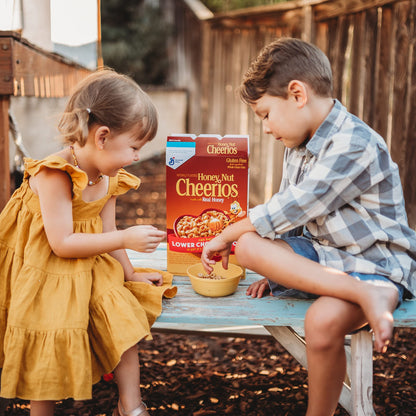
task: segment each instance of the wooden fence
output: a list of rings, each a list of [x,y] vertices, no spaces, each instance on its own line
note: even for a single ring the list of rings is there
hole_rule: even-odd
[[[0,31],[0,211],[9,200],[11,191],[9,165],[9,117],[10,97],[14,96],[25,97],[36,97],[44,99],[55,97],[66,97],[76,84],[91,71],[66,59],[59,55],[42,50],[21,37],[18,32]]]
[[[181,17],[171,48],[172,58],[172,80],[177,86],[188,88],[190,103],[188,130],[193,133],[250,134],[250,198],[251,204],[261,203],[279,188],[283,149],[269,137],[263,135],[261,125],[248,108],[236,97],[235,92],[251,60],[255,58],[262,47],[276,37],[287,36],[301,38],[317,45],[328,55],[332,66],[334,78],[334,95],[352,112],[364,120],[385,138],[393,158],[399,164],[410,225],[414,228],[416,221],[416,100],[416,0],[301,0],[213,15],[201,9],[199,2],[192,0],[175,1],[175,14]]]

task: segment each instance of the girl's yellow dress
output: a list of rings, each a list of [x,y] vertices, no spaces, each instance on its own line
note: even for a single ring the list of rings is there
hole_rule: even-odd
[[[83,201],[81,194],[87,183],[87,175],[58,156],[51,156],[43,160],[26,159],[24,181],[16,191],[0,215],[0,366],[2,370],[0,396],[8,398],[18,397],[29,400],[59,400],[72,397],[77,400],[90,399],[92,394],[92,384],[98,382],[103,374],[111,372],[117,365],[123,352],[144,338],[151,338],[150,327],[161,312],[162,296],[173,297],[176,293],[176,288],[171,286],[173,276],[163,271],[164,285],[159,287],[142,282],[124,282],[124,274],[120,263],[107,254],[84,258],[58,258],[51,250],[44,230],[38,197],[29,187],[28,179],[44,167],[65,171],[73,180],[73,217],[75,233],[100,233],[102,229],[100,213],[104,205],[112,195],[119,195],[139,186],[141,180],[121,169],[117,176],[110,179],[108,193],[103,199],[87,203]]]

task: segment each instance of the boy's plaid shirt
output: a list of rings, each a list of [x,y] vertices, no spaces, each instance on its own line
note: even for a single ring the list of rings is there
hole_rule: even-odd
[[[286,232],[304,226],[304,234],[311,238],[321,264],[347,272],[355,272],[384,275],[407,288],[412,294],[416,295],[416,233],[408,227],[400,178],[397,165],[392,161],[384,140],[362,121],[347,111],[336,99],[334,107],[306,146],[286,150],[285,154],[283,175],[280,191],[267,202],[250,210],[248,216],[261,236],[273,239]]]

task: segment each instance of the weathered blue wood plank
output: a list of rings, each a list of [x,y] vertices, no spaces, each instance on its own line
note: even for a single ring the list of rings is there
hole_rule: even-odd
[[[303,326],[304,316],[312,301],[308,301],[296,299],[279,299],[269,296],[259,299],[253,299],[245,295],[245,287],[239,287],[234,295],[218,298],[210,298],[198,295],[193,290],[191,286],[179,286],[177,296],[172,299],[165,299],[163,305],[163,311],[157,322],[224,325],[231,326],[252,325],[275,326]],[[416,327],[416,301],[405,301],[401,307],[394,312],[395,327]]]
[[[305,313],[311,302],[302,301],[294,299],[278,300],[271,297],[267,297],[260,299],[253,299],[245,295],[245,288],[241,287],[231,296],[219,298],[212,298],[201,296],[195,293],[191,286],[180,286],[176,297],[172,299],[165,299],[163,305],[163,311],[157,322],[175,322],[192,324],[235,325],[253,325],[302,326]]]
[[[253,299],[245,294],[248,285],[262,278],[262,276],[248,270],[246,274],[246,279],[240,281],[237,291],[231,296],[220,298],[210,298],[199,295],[194,292],[187,276],[174,276],[173,283],[178,286],[178,295],[172,299],[164,299],[163,304],[163,311],[157,322],[176,323],[226,325],[232,326],[251,325],[276,326],[302,326],[305,314],[312,301],[293,299],[277,299],[270,296],[260,299]],[[128,249],[128,255],[134,266],[139,267],[148,267],[163,270],[167,269],[166,256],[166,244],[161,244],[154,253],[138,253]],[[402,302],[401,306],[394,313],[395,327],[416,327],[416,300]]]

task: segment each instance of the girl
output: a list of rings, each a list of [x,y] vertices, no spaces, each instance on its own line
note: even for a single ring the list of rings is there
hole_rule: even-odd
[[[103,374],[114,371],[119,391],[119,402],[113,416],[149,415],[140,395],[139,366],[137,344],[144,337],[150,338],[150,327],[161,311],[161,296],[174,297],[177,288],[171,287],[172,276],[163,272],[133,269],[124,249],[153,252],[166,234],[151,226],[135,226],[122,231],[115,228],[115,209],[117,196],[139,186],[140,180],[121,168],[137,161],[140,148],[155,136],[157,128],[157,112],[149,98],[134,81],[111,70],[102,70],[92,74],[81,83],[71,97],[59,124],[59,129],[67,146],[62,150],[41,160],[25,159],[24,181],[0,215],[0,365],[2,369],[1,396],[7,398],[17,397],[31,401],[31,416],[53,416],[55,401],[71,397],[77,400],[91,399],[92,384],[98,382]]]

